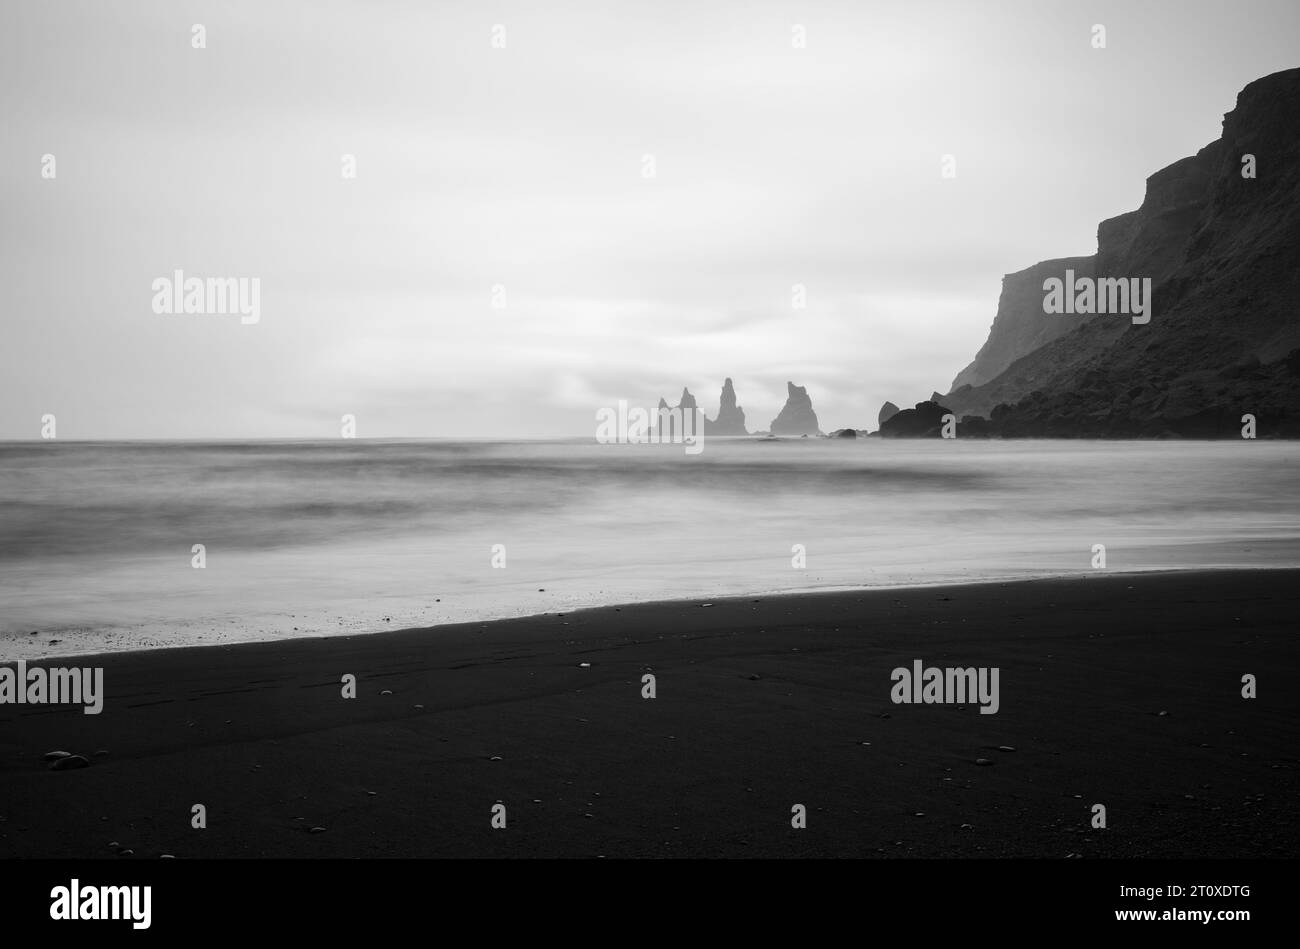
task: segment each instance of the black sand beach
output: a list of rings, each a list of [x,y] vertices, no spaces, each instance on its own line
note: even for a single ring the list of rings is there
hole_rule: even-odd
[[[0,856],[117,858],[111,841],[134,857],[738,857],[1284,857],[1298,850],[1300,655],[1295,643],[1300,570],[1101,576],[1010,583],[633,605],[499,622],[300,641],[117,654],[48,663],[104,666],[106,698],[102,715],[84,715],[79,707],[0,706]],[[895,705],[890,698],[892,668],[924,664],[1000,668],[1000,711],[983,716],[976,705]],[[88,756],[84,770],[51,772],[42,757],[55,748]],[[341,676],[357,676],[357,698],[341,698]],[[794,804],[807,806],[807,829],[790,827]],[[206,806],[207,829],[191,829],[193,804]],[[1243,699],[1241,677],[1258,678],[1258,699]],[[1089,826],[1096,802],[1106,805],[1107,828]],[[496,802],[506,805],[507,829],[490,826]],[[642,699],[642,675],[655,675],[657,698]]]

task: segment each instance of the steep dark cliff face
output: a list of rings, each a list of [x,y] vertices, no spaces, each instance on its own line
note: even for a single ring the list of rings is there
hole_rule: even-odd
[[[1084,315],[1065,315],[1045,320],[1043,309],[1043,282],[1050,277],[1060,277],[1068,268],[1083,276],[1092,276],[1094,257],[1072,257],[1040,262],[1024,270],[1004,276],[996,314],[987,339],[970,364],[957,375],[952,384],[951,392],[966,386],[980,386],[1001,374],[1016,360],[1077,327],[1089,317]]]
[[[1300,68],[1252,81],[1239,95],[1235,109],[1225,116],[1220,140],[1150,176],[1141,208],[1100,223],[1095,276],[1151,277],[1153,292],[1152,320],[1139,326],[1123,315],[1098,314],[1016,359],[992,379],[953,390],[943,401],[959,414],[990,415],[998,432],[1009,435],[1098,436],[1239,436],[1242,414],[1256,415],[1260,436],[1300,433],[1300,301]],[[1245,155],[1254,155],[1256,178],[1242,177]],[[1061,319],[1042,312],[1040,281],[1038,320]]]

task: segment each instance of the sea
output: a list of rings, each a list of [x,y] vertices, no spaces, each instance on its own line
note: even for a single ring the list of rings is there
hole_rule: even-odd
[[[578,610],[597,605],[840,589],[877,588],[1122,572],[1300,566],[1299,444],[1273,441],[1054,441],[711,438],[696,455],[677,445],[600,444],[587,440],[372,440],[221,442],[32,442],[0,444],[0,660],[371,632]]]

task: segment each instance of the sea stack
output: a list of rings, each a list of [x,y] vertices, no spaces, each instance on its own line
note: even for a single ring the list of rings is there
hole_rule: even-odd
[[[720,397],[720,405],[716,420],[705,419],[705,433],[714,436],[743,436],[748,435],[745,425],[745,417],[743,409],[737,405],[737,400],[731,378],[725,378]]]
[[[673,411],[667,402],[661,397],[658,404],[658,412],[656,416],[657,428],[661,438],[681,437],[688,431],[694,435],[696,422],[694,416],[690,421],[678,422],[678,418],[685,420],[687,413],[694,413],[698,408],[696,398],[690,393],[688,388],[684,387],[679,404],[675,408],[681,411],[681,416],[671,415],[667,417],[667,425],[663,424],[665,417],[663,413]]]
[[[770,428],[771,436],[782,436],[821,435],[817,418],[808,395],[806,388],[787,382],[788,396],[786,404],[778,415],[772,422]]]
[[[891,401],[886,401],[879,410],[878,419],[878,427],[882,427],[886,422],[900,411],[900,408]]]

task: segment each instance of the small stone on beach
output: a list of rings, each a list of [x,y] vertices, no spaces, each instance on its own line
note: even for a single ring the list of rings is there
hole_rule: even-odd
[[[48,766],[49,770],[59,771],[66,770],[85,768],[90,766],[90,761],[81,755],[68,755],[68,756],[55,759]]]

